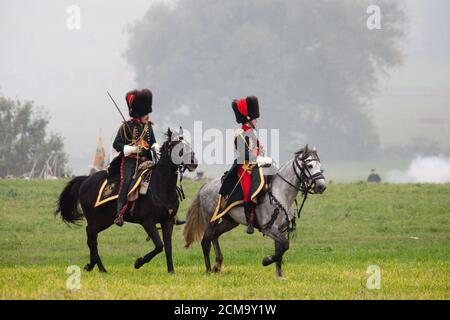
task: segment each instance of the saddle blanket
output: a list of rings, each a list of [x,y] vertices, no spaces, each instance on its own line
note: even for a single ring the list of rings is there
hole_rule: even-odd
[[[215,209],[210,221],[213,222],[221,218],[233,208],[244,204],[244,193],[241,184],[241,180],[238,176],[237,171],[237,166],[235,165],[229,170],[231,171],[225,173],[222,179],[222,186],[220,191],[218,197]],[[264,187],[267,189],[267,184],[268,179],[264,175],[262,167],[256,167],[251,172],[251,179],[250,198],[257,203],[258,196],[262,195],[266,191]]]
[[[118,195],[120,186],[120,181],[118,177],[114,178],[106,178],[100,187],[94,207],[97,207],[104,204],[114,200],[118,199]],[[139,191],[138,187],[145,188],[145,194],[149,185],[140,184],[146,180],[147,174],[152,169],[145,169],[138,173],[137,177],[131,182],[130,188],[128,194],[128,200],[133,201],[137,199]]]

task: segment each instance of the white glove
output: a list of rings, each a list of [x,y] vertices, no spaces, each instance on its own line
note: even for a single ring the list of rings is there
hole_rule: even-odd
[[[268,157],[258,156],[256,160],[257,163],[259,167],[270,167],[272,164],[272,158]]]
[[[159,151],[161,151],[161,147],[156,141],[151,147],[157,154],[159,156],[161,152]]]
[[[125,145],[123,150],[124,154],[124,156],[129,156],[130,154],[134,154],[138,153],[139,149],[137,146],[135,146]]]

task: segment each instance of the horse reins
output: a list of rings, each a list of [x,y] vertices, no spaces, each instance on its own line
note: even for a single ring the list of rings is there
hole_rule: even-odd
[[[182,183],[183,179],[183,175],[184,173],[187,169],[186,165],[183,163],[176,165],[176,171],[179,178],[180,179],[177,178],[179,184],[175,186],[175,190],[180,201],[182,201],[186,199]],[[161,199],[157,199],[157,201],[163,205],[164,207],[168,207],[166,203],[165,205]],[[161,157],[158,157],[156,152],[153,152],[156,156],[158,163]],[[155,193],[151,193],[153,198],[157,197],[158,198]],[[172,149],[170,147],[168,151],[168,154],[170,154]],[[185,151],[184,147],[183,146],[183,151]]]
[[[178,165],[177,164],[177,169],[179,177],[179,186],[176,186],[176,190],[180,201],[183,201],[185,199],[185,195],[182,184],[183,176],[184,172],[187,170],[187,166],[186,165],[183,160],[183,162]],[[186,145],[184,141],[183,136],[180,136],[179,139],[183,145],[183,156],[187,150],[186,149]],[[182,133],[182,129],[180,126],[181,131]]]
[[[289,181],[278,172],[275,174],[290,186],[302,193],[303,199],[300,207],[298,207],[297,199],[295,199],[296,209],[296,214],[297,218],[300,218],[301,213],[307,198],[308,194],[314,194],[314,186],[316,181],[324,178],[322,170],[312,175],[307,167],[307,163],[314,161],[320,161],[317,155],[313,153],[314,157],[308,160],[309,156],[305,158],[305,156],[295,158],[292,164],[294,173],[299,181],[299,185],[296,185]],[[284,213],[287,220],[293,226],[289,226],[282,232],[288,231],[289,233],[295,230],[296,225],[295,222],[295,216],[291,222],[288,212],[270,190],[268,191],[270,203],[276,205],[270,221],[265,225],[270,227],[275,221],[281,209]]]
[[[180,164],[182,165],[179,165],[177,171],[178,171],[179,179],[179,186],[176,185],[176,191],[180,201],[183,201],[185,199],[185,195],[182,184],[183,176],[183,175],[187,168],[186,167],[184,164]]]

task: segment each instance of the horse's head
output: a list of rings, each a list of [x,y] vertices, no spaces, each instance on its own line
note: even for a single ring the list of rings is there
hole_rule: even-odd
[[[166,154],[170,156],[171,163],[180,168],[184,171],[186,169],[192,172],[197,168],[198,164],[195,154],[189,142],[184,139],[183,134],[182,128],[180,126],[180,131],[175,137],[173,133],[169,127],[166,136],[167,138],[163,145],[161,149],[161,154]]]
[[[323,171],[321,167],[320,159],[315,148],[310,149],[307,144],[305,147],[299,150],[296,154],[295,160],[299,169],[300,169],[302,175],[306,181],[307,187],[311,192],[321,194],[326,190],[326,185],[325,178],[323,175]]]

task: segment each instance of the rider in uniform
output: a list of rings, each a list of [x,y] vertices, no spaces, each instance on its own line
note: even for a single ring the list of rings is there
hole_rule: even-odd
[[[141,90],[134,90],[127,93],[125,97],[131,119],[123,123],[119,129],[113,144],[114,149],[120,153],[113,161],[110,166],[109,172],[119,170],[120,178],[119,196],[117,204],[117,214],[114,223],[119,226],[123,225],[123,216],[127,210],[128,205],[127,198],[131,182],[135,178],[138,167],[143,161],[154,160],[152,150],[158,154],[160,147],[156,141],[149,115],[152,111],[152,95],[151,91],[147,89]]]
[[[236,120],[241,126],[235,133],[234,139],[235,157],[234,163],[226,175],[219,193],[225,203],[221,205],[223,209],[234,206],[227,203],[232,197],[232,193],[239,193],[243,197],[243,204],[248,225],[247,229],[247,233],[251,235],[254,231],[255,211],[257,200],[257,196],[261,190],[264,183],[264,177],[262,173],[262,167],[269,166],[272,164],[272,159],[263,156],[263,149],[255,133],[258,118],[260,117],[258,99],[254,96],[249,96],[242,99],[232,101],[232,108],[235,114]]]

